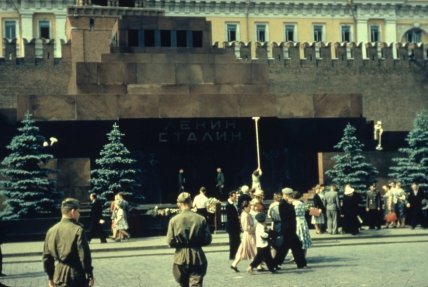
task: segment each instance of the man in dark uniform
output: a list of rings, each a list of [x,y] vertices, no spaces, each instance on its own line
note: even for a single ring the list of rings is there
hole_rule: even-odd
[[[46,235],[43,252],[43,257],[44,271],[48,274],[49,282],[49,287],[61,286],[72,287],[90,287],[94,285],[93,269],[92,265],[91,254],[88,243],[86,239],[83,226],[78,223],[80,215],[80,205],[78,200],[73,198],[66,198],[61,205],[61,210],[62,216],[61,221],[49,229]]]
[[[207,270],[207,259],[201,247],[211,244],[212,236],[205,218],[191,210],[192,206],[192,202],[190,194],[186,192],[181,192],[177,199],[177,204],[181,212],[174,217],[169,221],[167,236],[167,244],[171,247],[175,248],[174,262],[173,267],[173,274],[176,281],[183,287],[194,286],[194,287],[203,286],[203,279]]]
[[[90,222],[90,227],[88,241],[89,242],[95,237],[99,237],[101,241],[101,243],[107,243],[106,237],[103,230],[103,225],[104,221],[102,218],[102,203],[97,199],[97,195],[95,193],[91,193],[90,196],[91,203]]]
[[[218,193],[218,195],[219,197],[224,199],[223,194],[224,187],[225,181],[224,173],[222,171],[220,167],[218,167],[216,171],[217,171],[216,182],[216,186]]]
[[[286,187],[282,191],[283,198],[280,202],[278,207],[281,220],[281,224],[282,234],[284,238],[282,247],[278,248],[277,253],[274,259],[276,266],[280,266],[283,262],[289,250],[291,249],[297,268],[303,268],[307,265],[303,250],[302,245],[297,235],[296,230],[296,216],[294,206],[288,202],[291,198],[293,191],[291,188]]]
[[[423,191],[419,189],[419,185],[415,182],[414,181],[411,185],[411,190],[408,194],[408,205],[410,216],[410,224],[412,229],[416,229],[414,228],[418,225],[416,224],[421,224],[422,227],[426,227],[423,218],[422,205],[422,201],[425,197],[425,195]]]
[[[241,229],[239,216],[238,209],[236,205],[237,195],[236,191],[230,191],[228,200],[226,204],[226,213],[227,219],[226,226],[226,230],[229,235],[229,259],[234,259],[237,251],[240,244],[240,237]]]
[[[184,169],[179,169],[178,178],[178,191],[180,192],[184,191],[186,182],[185,174],[184,173]]]
[[[372,183],[369,188],[369,191],[367,192],[366,203],[366,210],[368,213],[368,224],[370,229],[380,229],[381,227],[381,218],[380,220],[381,212],[381,197],[379,192],[376,188],[376,184]]]

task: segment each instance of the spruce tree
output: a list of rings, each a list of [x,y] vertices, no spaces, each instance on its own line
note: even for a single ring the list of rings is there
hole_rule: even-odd
[[[54,210],[58,210],[58,195],[55,191],[55,184],[54,180],[49,179],[49,175],[56,172],[55,171],[44,167],[49,160],[53,159],[53,155],[47,153],[47,149],[43,147],[44,138],[40,133],[31,114],[27,113],[21,123],[23,125],[18,128],[19,134],[12,138],[11,142],[6,148],[12,152],[1,161],[0,172],[3,178],[0,182],[0,192],[5,198],[4,204],[5,208],[1,215],[4,220],[20,218],[26,218],[50,215]]]
[[[113,200],[116,193],[121,192],[124,194],[125,199],[131,203],[139,203],[143,198],[142,194],[138,193],[137,189],[139,185],[137,180],[139,171],[136,167],[136,160],[132,158],[131,153],[122,142],[123,133],[121,133],[118,125],[114,122],[112,130],[107,135],[108,143],[104,145],[100,153],[100,157],[94,161],[96,168],[91,171],[91,188],[90,192],[98,194],[102,201],[109,201]]]
[[[392,178],[401,182],[402,186],[409,187],[413,181],[418,182],[421,187],[424,188],[428,187],[428,116],[426,112],[422,111],[416,115],[413,124],[413,129],[407,134],[406,141],[409,146],[398,149],[401,156],[392,159],[395,165],[391,166],[389,176]]]
[[[378,171],[373,165],[367,162],[363,154],[362,154],[364,146],[356,137],[356,129],[348,123],[344,130],[344,133],[339,143],[333,147],[342,151],[342,152],[332,157],[332,159],[335,163],[332,169],[326,171],[326,174],[338,188],[340,193],[343,193],[344,185],[349,183],[357,192],[362,193],[367,191],[369,184],[375,182]]]

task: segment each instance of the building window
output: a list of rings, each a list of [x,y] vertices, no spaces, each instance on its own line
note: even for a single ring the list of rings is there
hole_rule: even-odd
[[[227,39],[226,39],[228,42],[239,41],[239,37],[238,32],[239,34],[239,28],[238,24],[227,24],[226,27],[226,33]]]
[[[293,42],[297,41],[296,33],[295,29],[295,25],[290,24],[286,24],[285,27],[285,41],[288,42]]]
[[[153,30],[144,30],[144,46],[147,47],[154,47],[155,45],[155,31]]]
[[[171,31],[169,30],[160,30],[160,33],[161,47],[171,47]]]
[[[50,22],[47,20],[43,20],[39,21],[39,38],[50,39]]]
[[[422,33],[421,29],[416,28],[409,30],[406,34],[406,41],[409,42],[417,43],[421,42]]]
[[[202,31],[192,31],[192,47],[195,48],[201,48],[203,45],[203,35]]]
[[[322,42],[323,40],[323,25],[314,25],[313,27],[314,37],[314,41],[317,42]]]
[[[5,20],[4,23],[4,38],[8,39],[9,40],[16,39],[17,23],[15,20]]]
[[[259,42],[264,42],[268,41],[267,36],[267,25],[265,24],[257,24],[256,27],[256,41]]]
[[[187,31],[185,30],[178,30],[176,31],[176,35],[177,47],[178,47],[182,48],[187,46]]]
[[[377,25],[371,25],[370,28],[370,41],[373,42],[379,42],[380,40],[380,27]]]
[[[128,30],[128,46],[131,47],[138,47],[139,45],[139,31],[135,29],[132,29]]]
[[[352,41],[351,32],[351,26],[349,25],[342,25],[341,28],[341,41],[344,42],[350,42]]]

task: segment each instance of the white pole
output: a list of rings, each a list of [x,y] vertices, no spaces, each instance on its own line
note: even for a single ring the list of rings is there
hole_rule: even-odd
[[[252,118],[255,122],[255,126],[256,140],[257,158],[258,169],[261,169],[260,156],[259,138],[258,131],[258,119],[259,121],[260,117],[252,117]]]

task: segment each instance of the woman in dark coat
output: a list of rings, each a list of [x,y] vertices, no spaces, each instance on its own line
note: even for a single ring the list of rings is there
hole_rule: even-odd
[[[358,198],[354,191],[355,191],[348,183],[345,187],[343,202],[342,209],[342,227],[344,233],[349,233],[355,235],[359,233],[359,229],[360,225],[358,218]]]

